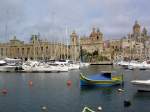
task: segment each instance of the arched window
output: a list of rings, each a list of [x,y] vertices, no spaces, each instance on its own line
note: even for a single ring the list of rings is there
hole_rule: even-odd
[[[99,38],[99,36],[97,36],[97,41]]]

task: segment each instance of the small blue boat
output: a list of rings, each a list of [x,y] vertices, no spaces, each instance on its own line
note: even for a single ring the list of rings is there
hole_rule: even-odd
[[[109,86],[118,85],[123,83],[123,75],[117,75],[116,72],[104,71],[103,72],[96,74],[90,75],[88,76],[81,73],[80,76],[80,85],[83,86]]]

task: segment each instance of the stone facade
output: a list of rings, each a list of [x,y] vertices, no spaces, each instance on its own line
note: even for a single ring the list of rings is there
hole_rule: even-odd
[[[127,36],[120,39],[115,40],[117,39],[112,40],[104,41],[103,33],[97,28],[93,28],[89,36],[79,36],[74,30],[71,34],[70,37],[71,41],[69,46],[62,43],[54,42],[50,42],[41,40],[38,35],[32,35],[31,39],[29,43],[25,43],[25,42],[19,40],[15,37],[7,43],[0,43],[0,56],[2,57],[19,58],[28,59],[26,58],[37,59],[70,59],[78,61],[80,58],[81,54],[81,50],[85,52],[90,56],[95,59],[96,58],[101,58],[106,57],[110,60],[115,60],[120,58],[127,59],[143,59],[147,58],[150,59],[150,37],[147,32],[148,32],[146,28],[144,27],[142,28],[140,24],[136,21],[133,27],[132,33],[128,34]]]
[[[122,53],[121,51],[121,57],[128,60],[137,59],[142,60],[149,57],[150,51],[149,47],[150,43],[150,36],[147,35],[147,30],[144,26],[142,30],[141,31],[141,26],[136,20],[135,23],[133,26],[133,32],[127,35],[127,37],[124,37],[120,40],[121,44]]]
[[[76,59],[79,58],[80,52],[80,48],[82,48],[82,50],[87,50],[85,51],[90,53],[97,52],[98,52],[99,56],[103,51],[103,43],[104,45],[103,40],[103,33],[99,31],[101,30],[94,28],[93,29],[90,35],[88,36],[80,36],[80,37],[74,32],[72,33],[70,37],[71,37],[71,47],[72,45],[71,50],[71,57],[74,58],[76,57]]]
[[[66,55],[67,48],[66,45],[62,44],[63,43],[49,42],[41,40],[40,39],[38,36],[39,35],[32,35],[31,41],[28,43],[24,43],[24,42],[19,40],[15,37],[7,43],[1,43],[0,46],[0,56],[2,57],[17,58],[28,59],[26,58],[35,59],[60,59],[66,57],[67,53]]]

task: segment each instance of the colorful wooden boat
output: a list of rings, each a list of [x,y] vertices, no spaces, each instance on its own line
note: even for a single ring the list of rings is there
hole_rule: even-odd
[[[88,107],[83,107],[85,108],[81,111],[84,112],[96,112],[94,111]]]
[[[123,75],[117,75],[116,72],[113,72],[105,71],[98,74],[95,74],[87,76],[86,76],[81,73],[80,76],[80,85],[83,86],[111,86],[121,84],[123,83]]]

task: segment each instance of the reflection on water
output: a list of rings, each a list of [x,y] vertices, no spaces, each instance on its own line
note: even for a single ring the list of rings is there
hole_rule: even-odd
[[[150,100],[150,92],[146,92],[142,91],[144,92],[140,91],[142,92],[137,91],[133,96],[133,99],[137,100],[135,99],[141,99]]]
[[[100,88],[102,87],[98,87],[90,86],[92,87],[84,86],[86,87],[81,87],[81,92],[82,90],[81,94],[87,93],[91,91],[94,92],[95,91],[99,91],[103,93],[112,93],[113,89],[114,88],[109,87],[103,88],[105,87]]]

